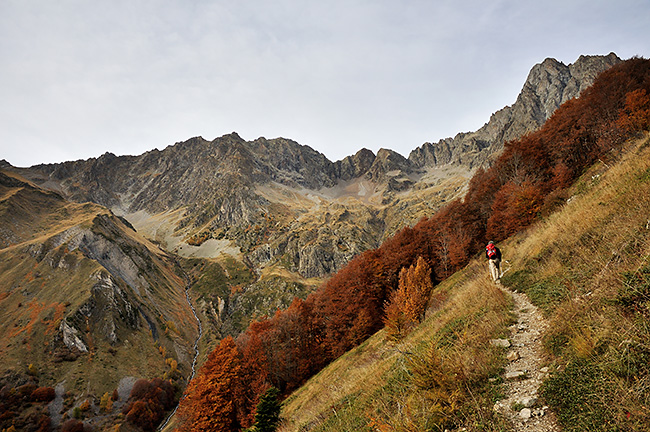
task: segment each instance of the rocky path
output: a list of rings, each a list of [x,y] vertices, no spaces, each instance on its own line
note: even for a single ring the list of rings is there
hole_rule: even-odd
[[[560,432],[553,415],[548,408],[540,403],[538,393],[539,387],[548,374],[548,367],[545,367],[543,358],[542,335],[547,328],[547,324],[540,311],[530,302],[525,294],[507,291],[514,299],[514,311],[517,317],[517,323],[510,326],[511,336],[509,340],[503,339],[493,340],[492,343],[509,348],[507,356],[509,362],[505,369],[504,378],[506,382],[506,398],[497,402],[494,409],[502,413],[511,420],[513,427],[515,431],[539,432]]]

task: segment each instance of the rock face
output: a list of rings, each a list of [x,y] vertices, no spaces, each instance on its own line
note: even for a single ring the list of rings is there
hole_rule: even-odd
[[[613,52],[606,56],[581,56],[575,63],[567,65],[550,58],[534,66],[530,72],[521,92],[515,103],[494,113],[486,124],[476,132],[460,133],[453,138],[444,139],[436,143],[426,143],[409,154],[409,159],[416,167],[435,166],[450,164],[463,164],[474,168],[489,161],[490,157],[501,150],[505,142],[515,139],[540,127],[562,103],[579,95],[581,91],[589,87],[601,72],[622,61]]]
[[[52,384],[67,382],[71,391],[87,393],[91,382],[107,385],[98,395],[134,377],[164,376],[175,359],[184,377],[190,372],[199,327],[195,319],[195,310],[204,324],[202,345],[209,347],[223,336],[240,332],[251,318],[270,314],[289,305],[296,296],[306,296],[323,278],[343,267],[354,255],[378,246],[385,237],[433,212],[450,200],[462,196],[473,168],[489,163],[505,142],[540,126],[558,106],[588,86],[599,72],[620,61],[614,54],[604,57],[582,57],[569,67],[549,58],[533,68],[516,103],[495,113],[482,129],[416,148],[408,158],[386,148],[375,153],[365,149],[334,163],[317,151],[284,138],[246,141],[234,133],[209,141],[199,137],[138,156],[115,156],[109,152],[98,158],[18,169],[0,160],[0,328],[0,350],[3,354],[2,368],[18,368],[33,362],[47,371]],[[191,295],[196,309],[187,303]]]
[[[48,372],[48,378],[58,383],[70,374],[79,374],[90,382],[108,384],[104,368],[111,369],[110,380],[131,374],[146,376],[153,371],[161,377],[168,369],[163,360],[156,363],[149,360],[160,358],[159,346],[171,351],[192,353],[198,325],[185,298],[185,282],[177,274],[177,264],[164,252],[140,236],[107,209],[92,203],[79,204],[67,201],[57,193],[45,191],[19,177],[0,172],[0,226],[8,228],[0,233],[0,313],[3,317],[0,327],[0,348],[3,352],[2,372],[29,362]],[[188,373],[192,358],[176,354],[178,366],[183,373]],[[101,358],[101,368],[92,366],[92,358]],[[149,359],[141,365],[133,364],[134,358]],[[168,327],[176,329],[176,333],[163,334]],[[129,347],[130,343],[138,344],[138,353]],[[40,347],[36,350],[29,344],[36,344]]]

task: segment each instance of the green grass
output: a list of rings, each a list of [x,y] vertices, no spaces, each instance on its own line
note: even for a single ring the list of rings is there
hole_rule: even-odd
[[[610,401],[603,400],[602,396],[607,393],[606,382],[604,375],[593,362],[583,360],[579,360],[569,363],[564,370],[555,374],[545,382],[541,389],[541,394],[555,410],[559,420],[566,432],[601,431],[614,431],[623,430],[619,425],[613,424],[616,418],[607,412]]]

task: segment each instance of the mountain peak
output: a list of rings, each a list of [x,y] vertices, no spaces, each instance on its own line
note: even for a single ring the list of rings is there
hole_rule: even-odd
[[[457,134],[454,138],[441,139],[438,143],[426,143],[411,152],[408,159],[418,167],[452,164],[463,165],[472,168],[490,163],[493,155],[501,151],[505,142],[518,138],[524,134],[538,129],[553,113],[564,102],[579,95],[581,91],[589,87],[600,73],[622,61],[616,54],[612,53],[605,56],[582,56],[574,63],[568,66],[553,58],[548,58],[532,67],[522,89],[515,103],[494,113],[487,124],[475,132]]]

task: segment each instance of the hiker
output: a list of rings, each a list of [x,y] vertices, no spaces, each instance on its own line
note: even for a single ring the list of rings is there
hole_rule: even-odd
[[[497,248],[491,240],[486,247],[486,256],[488,260],[490,274],[494,282],[500,283],[500,278],[502,274],[501,269],[501,252],[498,247]]]

